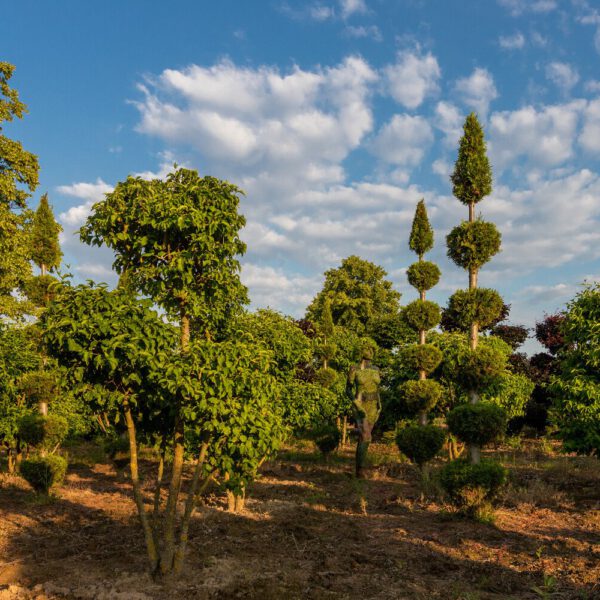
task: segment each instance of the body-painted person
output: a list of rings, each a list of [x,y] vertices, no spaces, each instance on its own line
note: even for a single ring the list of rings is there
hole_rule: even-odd
[[[381,379],[379,368],[372,364],[374,352],[373,347],[365,345],[362,349],[362,355],[360,364],[351,366],[348,376],[348,390],[352,399],[358,435],[358,440],[356,452],[356,477],[363,477],[363,471],[371,438],[372,431],[381,411],[381,404],[379,392],[379,386]]]

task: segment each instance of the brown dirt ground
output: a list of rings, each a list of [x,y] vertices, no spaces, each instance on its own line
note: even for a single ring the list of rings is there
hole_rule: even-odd
[[[326,463],[304,445],[290,448],[264,467],[261,478],[252,486],[244,513],[228,514],[222,494],[209,493],[193,517],[186,569],[179,581],[159,585],[146,576],[143,543],[128,482],[118,481],[111,466],[82,458],[86,450],[76,449],[66,481],[53,500],[38,500],[20,478],[4,475],[0,480],[0,600],[77,598],[145,600],[150,599],[337,599],[496,600],[542,598],[591,600],[600,598],[600,464],[599,460],[559,456],[540,443],[529,441],[516,451],[504,446],[494,452],[512,471],[511,482],[498,509],[494,525],[472,522],[460,518],[439,500],[435,485],[421,486],[413,466],[402,463],[394,447],[372,445],[373,465],[365,481],[352,478],[352,452],[348,448]],[[148,475],[148,498],[153,483]]]

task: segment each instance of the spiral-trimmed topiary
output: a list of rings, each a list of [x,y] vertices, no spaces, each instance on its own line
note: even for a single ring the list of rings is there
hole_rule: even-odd
[[[335,383],[337,379],[337,372],[333,369],[329,367],[324,367],[316,371],[314,378],[315,383],[316,383],[329,390]]]
[[[502,312],[504,303],[499,293],[495,290],[487,288],[474,288],[466,290],[458,290],[450,297],[447,310],[450,316],[451,320],[463,329],[467,329],[475,321],[482,329],[495,322]]]
[[[434,287],[439,281],[441,274],[439,267],[435,263],[428,261],[419,261],[409,266],[407,270],[407,277],[410,284],[420,292],[424,292]]]
[[[454,505],[468,514],[475,515],[487,504],[493,501],[507,481],[507,469],[497,463],[483,460],[479,463],[473,464],[464,458],[449,463],[440,471],[440,483]]]
[[[500,406],[486,402],[480,402],[476,404],[464,404],[456,407],[447,414],[447,423],[449,430],[461,440],[469,444],[475,444],[479,446],[483,446],[500,438],[505,433],[507,422],[506,412]]]
[[[471,350],[467,353],[461,356],[458,371],[458,382],[465,390],[482,389],[494,383],[501,374],[505,372],[506,366],[506,355],[497,349],[487,346],[478,346],[475,350]]]
[[[399,430],[396,436],[396,443],[400,451],[413,462],[420,466],[434,458],[441,449],[446,438],[446,434],[444,430],[438,427],[431,425],[418,425],[414,424]]]
[[[436,326],[440,322],[441,315],[439,306],[433,302],[425,300],[415,300],[404,307],[404,316],[408,324],[417,331],[424,330],[428,330]]]
[[[29,446],[39,448],[43,450],[50,451],[59,445],[66,437],[68,433],[68,422],[64,417],[56,415],[29,414],[20,419],[18,427],[19,435],[22,441]]]
[[[403,361],[408,367],[417,371],[422,370],[427,374],[431,373],[438,367],[442,360],[442,353],[440,349],[431,344],[424,344],[422,345],[414,345],[403,348],[401,352]]]
[[[442,396],[443,388],[437,381],[425,379],[419,380],[410,380],[403,383],[400,387],[400,392],[408,408],[415,412],[428,412],[434,407]]]
[[[42,457],[35,457],[21,461],[20,472],[21,476],[29,483],[36,493],[47,495],[52,487],[59,485],[64,479],[67,468],[67,463],[66,459],[58,455],[49,455]]]
[[[499,252],[501,244],[501,235],[494,224],[480,219],[472,222],[464,221],[447,235],[447,256],[458,266],[465,269],[477,269],[486,263]]]

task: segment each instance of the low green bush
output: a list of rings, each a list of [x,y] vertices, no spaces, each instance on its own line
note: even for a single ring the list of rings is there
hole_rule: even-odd
[[[420,466],[434,458],[441,449],[446,438],[446,434],[444,430],[438,427],[431,425],[421,425],[413,424],[398,431],[396,437],[396,443],[400,451],[413,462]]]
[[[337,374],[335,370],[329,367],[324,367],[316,371],[314,378],[314,382],[319,385],[323,387],[328,389],[332,388],[335,383],[337,379]]]
[[[313,429],[310,437],[321,452],[326,456],[337,449],[341,440],[341,433],[334,423],[327,423]]]
[[[478,464],[472,464],[466,459],[460,459],[448,463],[440,472],[439,476],[441,485],[451,502],[460,510],[471,516],[478,516],[491,504],[507,481],[507,470],[500,464],[490,461],[482,461]]]
[[[53,415],[30,414],[22,417],[19,422],[18,429],[19,435],[22,441],[29,446],[48,451],[52,451],[65,440],[68,433],[68,423],[65,418],[57,415]]]
[[[51,488],[61,484],[64,479],[67,468],[67,462],[64,457],[57,455],[49,455],[43,457],[39,456],[21,461],[20,470],[21,476],[26,480],[36,493],[47,495]]]
[[[506,412],[500,406],[486,402],[480,402],[476,404],[463,404],[456,407],[449,412],[446,419],[449,430],[461,440],[466,443],[482,446],[499,439],[505,432],[507,423]]]

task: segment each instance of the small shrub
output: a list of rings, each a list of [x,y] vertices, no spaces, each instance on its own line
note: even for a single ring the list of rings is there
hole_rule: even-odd
[[[66,459],[58,455],[49,455],[44,457],[36,457],[22,461],[20,468],[21,476],[29,483],[36,493],[47,495],[52,487],[60,485],[64,479],[66,473],[67,465]]]
[[[471,516],[477,517],[481,515],[489,514],[489,505],[498,495],[507,480],[507,470],[500,464],[490,461],[483,461],[478,464],[471,464],[468,460],[460,459],[448,463],[440,472],[440,483],[452,503],[460,510]]]
[[[446,437],[445,430],[431,425],[418,425],[414,424],[402,429],[397,432],[396,441],[399,450],[413,462],[420,466],[434,458],[442,448]]]
[[[441,273],[439,268],[435,263],[427,261],[419,261],[409,266],[407,270],[407,277],[410,285],[414,287],[420,292],[426,291],[434,287],[439,281]]]
[[[428,413],[437,403],[442,395],[443,389],[441,385],[436,381],[428,379],[422,380],[410,380],[402,384],[399,391],[402,395],[407,406],[412,412],[417,413],[424,411]]]
[[[440,349],[431,344],[425,344],[421,345],[411,345],[402,350],[402,357],[404,364],[417,371],[422,369],[427,373],[431,373],[438,367],[442,360],[443,355]]]
[[[467,404],[459,405],[448,413],[447,422],[450,432],[466,443],[482,446],[498,439],[504,434],[506,427],[506,413],[501,407],[487,402],[481,402],[477,404]]]
[[[323,387],[329,389],[334,385],[337,379],[337,374],[335,370],[329,367],[325,367],[316,371],[314,378],[314,382]]]
[[[323,455],[326,456],[337,449],[341,440],[341,433],[335,425],[330,423],[322,425],[314,429],[311,433],[311,437],[314,442]]]
[[[57,415],[53,415],[30,414],[22,417],[19,422],[19,436],[27,445],[47,451],[52,451],[63,442],[68,433],[68,423],[65,418]]]
[[[439,306],[435,303],[430,301],[417,300],[408,304],[404,309],[404,317],[409,326],[418,331],[423,330],[428,330],[434,327],[439,323],[441,315]]]

